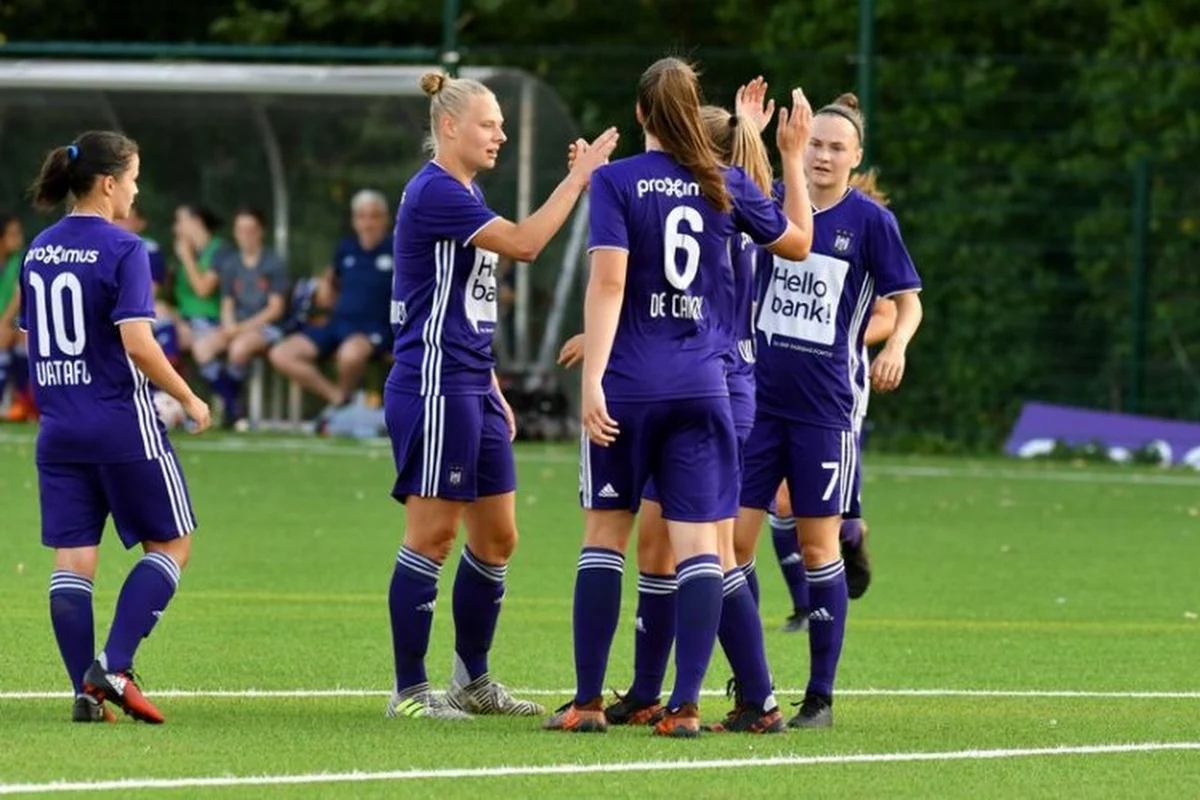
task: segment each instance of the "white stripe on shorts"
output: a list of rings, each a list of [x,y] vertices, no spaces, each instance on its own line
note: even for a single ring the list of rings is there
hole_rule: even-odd
[[[581,431],[580,445],[579,482],[582,508],[587,509],[593,508],[592,487],[592,479],[590,459],[590,446],[586,428]]]
[[[186,535],[192,529],[190,516],[190,511],[187,507],[186,497],[177,478],[170,453],[166,453],[154,459],[157,463],[162,474],[168,501],[174,521],[176,533],[180,536]]]
[[[426,396],[424,400],[424,417],[421,497],[438,497],[439,479],[441,473],[443,450],[444,452],[445,396]]]
[[[853,433],[843,431],[840,435],[841,440],[842,468],[839,483],[839,513],[845,514],[850,511],[854,485],[854,475],[857,458],[856,438]]]
[[[180,536],[190,533],[195,529],[196,525],[195,517],[185,485],[177,457],[173,452],[167,452],[160,458],[165,464],[174,489],[173,499],[177,505],[183,524],[179,531]]]

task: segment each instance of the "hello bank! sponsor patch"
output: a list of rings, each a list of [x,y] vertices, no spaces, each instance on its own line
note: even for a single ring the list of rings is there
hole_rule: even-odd
[[[848,261],[812,252],[806,260],[798,262],[776,257],[771,267],[772,271],[765,296],[760,307],[757,326],[766,336],[769,345],[778,336],[830,346],[834,343],[837,331],[837,313],[850,266]]]

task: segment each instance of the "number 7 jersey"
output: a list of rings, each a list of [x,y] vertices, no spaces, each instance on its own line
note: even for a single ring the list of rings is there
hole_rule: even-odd
[[[847,431],[856,429],[864,413],[868,391],[862,341],[876,298],[921,290],[921,280],[900,235],[898,224],[892,212],[854,188],[835,204],[814,214],[814,237],[810,257],[799,263],[777,257],[758,273],[760,295],[756,324],[756,375],[758,408],[777,416],[817,426]]]
[[[127,356],[120,334],[120,324],[133,321],[153,322],[155,316],[149,258],[142,239],[97,216],[67,216],[38,235],[32,242],[22,264],[18,326],[27,332],[31,377],[41,418],[37,447],[38,463],[121,463],[158,458],[169,449],[162,425],[154,411],[148,381]]]
[[[745,231],[758,245],[771,245],[786,233],[788,222],[781,209],[755,186],[739,167],[723,170],[733,205],[731,212],[719,212],[704,198],[693,175],[663,151],[650,151],[603,166],[592,175],[589,251],[610,249],[628,252],[623,305],[603,385],[609,400],[646,401],[728,395],[726,373],[734,340],[736,294],[731,253],[736,235]]]

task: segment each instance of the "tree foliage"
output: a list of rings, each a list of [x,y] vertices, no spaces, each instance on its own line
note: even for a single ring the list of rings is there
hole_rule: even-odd
[[[872,405],[882,431],[921,437],[921,442],[992,446],[1004,435],[1022,401],[1034,398],[1106,408],[1139,407],[1160,415],[1200,417],[1200,271],[1195,268],[1200,232],[1200,184],[1195,180],[1200,146],[1200,111],[1191,100],[1200,92],[1200,0],[1030,0],[1024,3],[876,0],[873,113],[869,127],[873,156],[925,282],[926,323],[912,348],[909,379],[902,392]],[[626,153],[640,146],[631,106],[636,76],[654,58],[671,51],[702,60],[709,99],[728,102],[736,85],[762,71],[780,101],[792,84],[803,85],[816,105],[857,86],[858,4],[844,0],[463,0],[455,26],[467,64],[510,64],[543,76],[589,133],[613,123],[623,127]],[[37,0],[0,2],[0,35],[10,38],[243,42],[251,44],[438,45],[442,37],[441,3],[425,0],[217,0],[204,4],[166,4],[153,0],[61,0],[48,17]],[[1132,398],[1135,309],[1132,302],[1135,175],[1141,162],[1151,169],[1146,395]]]

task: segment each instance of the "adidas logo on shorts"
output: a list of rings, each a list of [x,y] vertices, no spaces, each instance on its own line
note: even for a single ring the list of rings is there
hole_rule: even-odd
[[[610,483],[606,483],[601,489],[598,494],[599,498],[615,499],[620,496]]]

